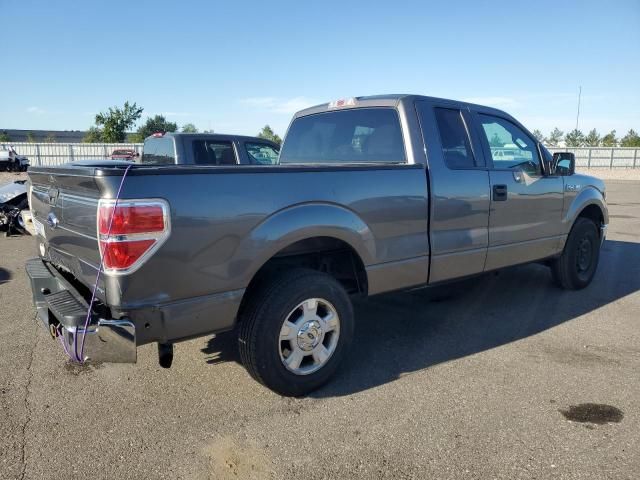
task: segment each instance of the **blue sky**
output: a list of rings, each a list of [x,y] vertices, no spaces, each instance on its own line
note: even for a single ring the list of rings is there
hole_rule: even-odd
[[[475,101],[507,110],[532,129],[547,131],[556,126],[566,131],[575,126],[578,85],[583,88],[580,129],[618,130],[619,135],[632,128],[640,131],[640,0],[582,1],[400,1],[275,1],[270,2],[185,0],[179,1],[64,1],[0,0],[3,42],[0,87],[0,128],[43,129],[85,129],[93,124],[94,114],[130,99],[145,108],[144,116],[161,113],[181,125],[188,122],[222,133],[255,134],[267,122],[282,135],[294,110],[342,97],[387,93],[415,93]]]

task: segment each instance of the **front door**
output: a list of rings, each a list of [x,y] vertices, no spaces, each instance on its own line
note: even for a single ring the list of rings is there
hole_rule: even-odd
[[[545,174],[537,143],[527,132],[510,119],[493,114],[474,112],[475,123],[483,144],[485,155],[489,160],[489,172],[491,203],[489,217],[489,242],[485,270],[489,270],[548,257],[557,253],[561,247],[562,230],[563,182],[561,177]]]

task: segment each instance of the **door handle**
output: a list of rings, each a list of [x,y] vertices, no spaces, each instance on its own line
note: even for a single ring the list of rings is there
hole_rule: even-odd
[[[494,185],[493,188],[493,201],[506,201],[508,197],[507,193],[508,195],[507,185]]]

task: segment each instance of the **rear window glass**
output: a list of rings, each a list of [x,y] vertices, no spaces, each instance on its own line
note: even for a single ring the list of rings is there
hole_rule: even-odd
[[[470,143],[460,110],[443,108],[435,108],[436,120],[440,134],[444,158],[446,165],[450,168],[472,168],[476,166]]]
[[[141,158],[141,163],[146,164],[175,164],[175,151],[172,137],[153,137],[145,140],[143,148],[143,154]]]
[[[359,109],[336,111],[300,117],[293,122],[287,135],[280,157],[280,163],[310,163],[405,162],[405,155],[398,114],[393,108],[362,108]]]
[[[224,141],[202,140],[194,140],[192,144],[194,163],[198,165],[234,165],[237,163],[235,154],[231,142]]]
[[[247,142],[245,146],[247,153],[252,164],[265,165],[273,165],[278,163],[278,157],[279,151],[269,144]]]

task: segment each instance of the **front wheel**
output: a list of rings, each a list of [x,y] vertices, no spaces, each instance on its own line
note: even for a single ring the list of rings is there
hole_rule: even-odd
[[[555,281],[561,288],[575,290],[584,288],[590,284],[596,271],[599,259],[600,247],[600,238],[597,225],[590,219],[580,217],[576,221],[567,239],[562,255],[552,262],[551,269]]]
[[[332,276],[316,271],[299,269],[266,279],[251,295],[241,314],[239,333],[239,347],[241,359],[245,367],[254,378],[269,388],[282,395],[297,396],[307,394],[327,382],[337,369],[351,342],[354,326],[352,305],[346,291]]]

